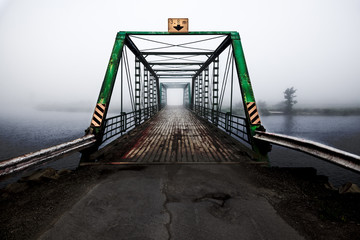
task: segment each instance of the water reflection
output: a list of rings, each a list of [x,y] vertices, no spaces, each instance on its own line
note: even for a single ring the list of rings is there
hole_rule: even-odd
[[[285,115],[284,118],[284,126],[283,124],[284,131],[283,129],[284,134],[292,135],[290,134],[293,133],[295,129],[294,130],[295,126],[295,121],[293,115]]]

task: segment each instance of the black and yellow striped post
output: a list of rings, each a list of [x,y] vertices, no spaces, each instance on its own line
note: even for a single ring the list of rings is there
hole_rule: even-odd
[[[121,58],[122,58],[122,53],[125,42],[126,34],[121,32],[119,32],[116,37],[114,45],[102,85],[95,108],[91,121],[90,127],[86,131],[87,134],[94,134],[97,140],[93,147],[88,148],[81,152],[82,153],[81,160],[83,162],[88,160],[91,153],[95,152],[101,144],[102,142],[103,133],[105,128],[105,121],[113,89]]]
[[[105,104],[98,103],[95,108],[95,110],[92,118],[91,125],[92,128],[96,128],[101,127],[104,118],[106,106]]]
[[[253,151],[258,154],[258,160],[268,160],[267,154],[271,149],[271,145],[267,143],[260,142],[253,138],[255,131],[265,131],[265,128],[261,124],[260,116],[259,115],[255,100],[245,59],[239,35],[236,31],[231,33],[231,38],[233,50],[233,54],[235,59],[236,68],[238,75],[239,83],[247,121],[248,134],[248,138],[252,146]]]

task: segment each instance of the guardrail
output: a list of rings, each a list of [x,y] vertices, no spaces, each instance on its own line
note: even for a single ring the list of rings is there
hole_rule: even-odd
[[[21,171],[34,166],[57,159],[62,156],[73,152],[80,151],[91,146],[95,144],[96,140],[94,135],[87,135],[85,136],[71,141],[38,151],[30,153],[14,158],[3,161],[0,162],[0,176],[3,176]]]
[[[248,137],[247,129],[246,118],[231,114],[228,111],[227,113],[219,111],[215,111],[209,108],[207,108],[195,105],[193,111],[196,115],[208,121],[226,132],[230,135],[233,135],[248,143],[250,143],[250,141]]]
[[[323,144],[308,140],[300,138],[279,134],[257,131],[256,130],[254,138],[263,141],[292,149],[306,153],[325,160],[343,167],[360,173],[360,156],[328,146]]]
[[[142,123],[146,120],[152,117],[158,110],[157,106],[151,106],[151,107],[140,109],[140,110],[127,113],[124,112],[119,115],[108,118],[105,121],[105,128],[102,140],[102,142],[104,142],[117,135],[125,133],[130,130],[134,128],[137,124],[141,124]]]
[[[85,135],[86,136],[48,148],[33,152],[14,158],[6,160],[0,162],[0,177],[18,172],[34,166],[38,165],[58,159],[63,156],[70,153],[83,150],[92,146],[97,142],[96,136],[92,134]],[[102,143],[111,138],[119,134],[123,134],[132,129],[139,124],[140,124],[154,115],[158,110],[157,106],[153,106],[136,111],[125,113],[106,119],[104,133],[102,137]]]

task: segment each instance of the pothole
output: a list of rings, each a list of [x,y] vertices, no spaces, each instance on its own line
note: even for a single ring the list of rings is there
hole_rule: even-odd
[[[224,206],[227,200],[231,198],[231,195],[224,193],[209,193],[207,194],[206,194],[202,197],[194,199],[194,202],[198,202],[207,201],[214,203],[221,207],[225,207]]]

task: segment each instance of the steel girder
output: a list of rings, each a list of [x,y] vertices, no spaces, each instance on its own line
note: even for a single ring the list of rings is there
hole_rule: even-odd
[[[161,32],[134,32],[118,32],[111,55],[95,109],[90,127],[88,132],[93,133],[99,138],[104,128],[104,124],[106,117],[116,77],[124,45],[130,49],[138,60],[150,74],[149,93],[149,104],[157,104],[160,108],[161,100],[160,82],[157,74],[152,67],[156,65],[181,65],[188,66],[195,65],[199,66],[199,70],[193,69],[190,71],[196,71],[192,77],[191,88],[189,85],[189,99],[192,106],[194,103],[194,92],[195,80],[200,74],[204,74],[203,97],[203,103],[204,107],[209,107],[209,85],[208,66],[230,45],[232,45],[236,68],[237,72],[245,111],[248,124],[248,135],[252,142],[253,149],[257,151],[258,147],[256,142],[253,138],[256,130],[262,130],[259,114],[258,114],[255,100],[248,72],[242,47],[239,34],[236,32],[220,32],[216,31],[202,32],[175,33]],[[210,53],[208,52],[191,52],[191,54],[205,55],[209,58],[204,62],[191,62],[159,63],[155,62],[149,63],[144,56],[145,54],[152,55],[162,55],[167,54],[162,52],[140,52],[139,50],[130,38],[131,35],[222,35],[226,36],[222,43],[218,46],[216,50]],[[186,55],[190,53],[186,52],[179,53],[169,52],[168,55]],[[218,101],[214,100],[215,104],[216,109]],[[164,76],[172,78],[177,76]],[[161,72],[161,69],[156,70]]]

